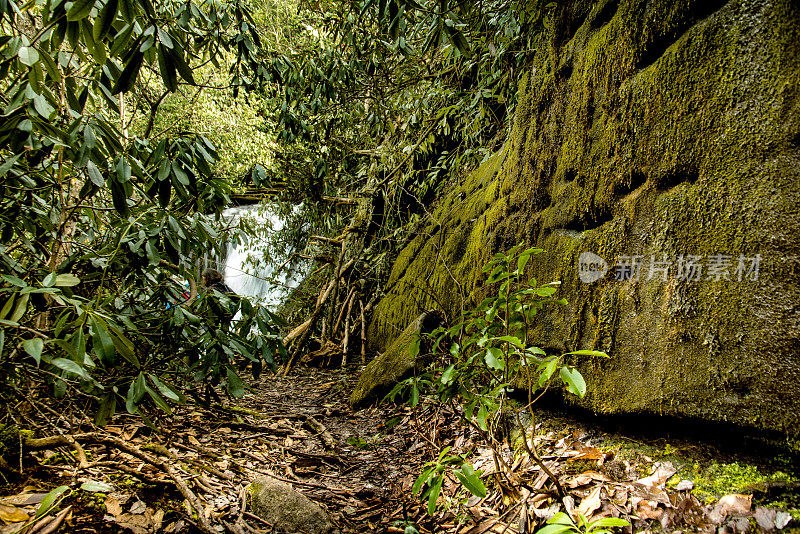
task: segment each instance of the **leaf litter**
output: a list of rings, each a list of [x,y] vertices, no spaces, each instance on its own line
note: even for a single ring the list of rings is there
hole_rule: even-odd
[[[325,509],[342,532],[404,532],[411,524],[420,532],[530,534],[559,512],[589,519],[622,518],[632,523],[624,532],[774,532],[797,525],[788,512],[753,504],[753,495],[729,494],[710,504],[693,496],[691,480],[676,480],[677,470],[669,461],[655,461],[643,455],[635,461],[618,458],[578,427],[555,432],[538,423],[525,433],[567,493],[562,498],[540,466],[506,439],[491,448],[479,445],[477,437],[452,408],[424,400],[414,411],[405,406],[381,405],[353,413],[344,402],[356,379],[351,372],[299,368],[292,377],[262,377],[244,398],[207,406],[185,405],[147,425],[140,419],[120,413],[102,430],[76,414],[63,435],[35,443],[27,450],[25,470],[19,482],[5,485],[7,496],[0,498],[0,534],[67,531],[153,533],[201,532],[270,533],[276,527],[253,515],[247,506],[247,483],[264,475],[287,482]],[[468,494],[454,473],[446,475],[433,517],[411,489],[423,463],[436,457],[444,446],[471,461],[489,491],[483,499]],[[508,471],[498,474],[493,454],[499,453]],[[67,488],[51,499],[51,487]],[[78,447],[84,451],[87,461],[79,459]]]

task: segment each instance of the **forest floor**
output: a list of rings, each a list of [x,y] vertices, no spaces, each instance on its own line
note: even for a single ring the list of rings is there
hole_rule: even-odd
[[[30,442],[34,450],[20,454],[17,477],[6,473],[0,499],[0,533],[103,532],[281,532],[278,528],[250,512],[246,484],[262,476],[285,481],[326,510],[342,533],[387,532],[510,533],[531,533],[558,510],[592,518],[620,517],[633,523],[625,532],[795,532],[800,519],[797,457],[788,452],[742,457],[741,447],[699,443],[691,438],[653,439],[639,426],[640,434],[629,434],[583,418],[550,412],[528,430],[546,465],[559,479],[567,495],[559,498],[548,476],[525,454],[514,453],[506,442],[491,448],[481,444],[452,408],[424,402],[414,410],[404,405],[385,404],[353,412],[346,401],[358,375],[355,369],[329,370],[299,368],[289,377],[267,375],[249,382],[251,389],[243,399],[228,399],[210,406],[185,405],[147,425],[141,419],[120,413],[101,430],[84,421],[54,423],[61,436]],[[433,516],[412,487],[423,463],[436,458],[445,446],[451,454],[461,454],[480,471],[489,493],[483,498],[469,495],[454,476],[446,476]],[[509,472],[501,476],[496,472],[493,452],[505,458]],[[58,485],[60,496],[49,492]]]

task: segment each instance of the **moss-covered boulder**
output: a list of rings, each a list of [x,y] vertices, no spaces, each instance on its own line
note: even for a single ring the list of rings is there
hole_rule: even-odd
[[[329,534],[337,532],[328,515],[319,506],[303,495],[296,491],[288,484],[269,477],[263,477],[251,483],[248,487],[251,507],[254,514],[273,526],[273,532],[288,534]]]
[[[357,384],[350,396],[350,405],[354,408],[359,408],[379,399],[391,390],[395,384],[411,375],[418,363],[418,355],[425,353],[424,346],[420,346],[421,350],[413,354],[410,350],[411,345],[417,341],[424,342],[421,336],[431,332],[443,323],[443,316],[438,311],[425,311],[414,320],[398,335],[394,339],[392,343],[385,351],[370,362],[361,374]]]
[[[731,422],[796,434],[800,425],[800,62],[800,4],[787,0],[607,0],[560,2],[554,21],[541,36],[533,63],[521,80],[513,131],[504,148],[439,199],[432,222],[400,253],[369,330],[377,351],[423,309],[441,307],[451,317],[483,295],[482,267],[494,253],[522,241],[547,250],[530,269],[539,281],[561,280],[561,294],[570,304],[542,314],[530,339],[551,350],[599,349],[610,353],[611,359],[579,362],[590,388],[584,403],[597,411],[621,413],[647,412]],[[610,270],[591,284],[581,280],[578,260],[585,251],[602,257]]]

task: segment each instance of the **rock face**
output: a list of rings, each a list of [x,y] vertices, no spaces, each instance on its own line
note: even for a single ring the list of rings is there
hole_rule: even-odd
[[[253,513],[274,526],[274,532],[288,534],[329,534],[335,532],[334,526],[326,513],[316,504],[287,484],[269,477],[264,477],[251,483],[249,490],[251,506]]]
[[[611,0],[561,2],[551,28],[541,36],[534,62],[520,82],[514,129],[504,148],[439,199],[433,215],[442,225],[430,223],[399,255],[389,281],[387,295],[377,307],[370,330],[377,351],[390,342],[395,331],[424,309],[440,307],[450,316],[484,296],[482,268],[491,255],[523,240],[547,250],[530,269],[539,281],[561,280],[561,294],[570,304],[542,314],[530,340],[552,350],[598,349],[610,353],[610,360],[577,362],[590,387],[584,403],[597,411],[619,413],[647,412],[730,422],[796,434],[800,428],[800,70],[800,4],[787,0]]]
[[[351,407],[358,408],[376,400],[390,391],[396,383],[408,377],[417,365],[417,355],[412,355],[409,349],[411,344],[422,334],[430,333],[443,322],[443,317],[438,311],[422,313],[398,335],[384,353],[380,355],[370,362],[360,376],[357,384],[349,399]],[[423,348],[419,353],[425,353]]]

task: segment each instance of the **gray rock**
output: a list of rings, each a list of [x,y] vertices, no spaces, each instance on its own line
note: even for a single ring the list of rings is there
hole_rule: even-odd
[[[263,477],[252,482],[248,488],[251,508],[254,514],[274,526],[274,532],[286,534],[331,534],[337,532],[328,514],[319,506],[306,497],[295,490],[288,484],[269,477]]]
[[[426,311],[420,315],[410,324],[404,330],[384,352],[369,363],[360,376],[357,384],[350,398],[350,405],[355,408],[362,407],[388,393],[395,384],[408,377],[418,363],[418,355],[411,355],[409,347],[420,334],[430,333],[444,321],[441,313],[434,311]],[[418,354],[425,354],[425,348],[422,347]]]

